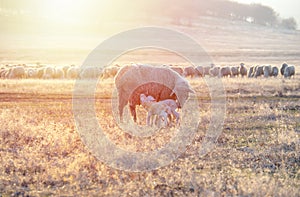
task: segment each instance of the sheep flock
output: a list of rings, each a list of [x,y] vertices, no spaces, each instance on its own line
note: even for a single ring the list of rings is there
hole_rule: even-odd
[[[0,65],[0,79],[94,79],[98,77],[102,80],[112,78],[116,76],[118,72],[123,66],[115,65],[104,67],[104,69],[101,67],[86,67],[82,68],[78,66],[73,65],[65,66],[49,66],[41,65],[29,66],[25,64],[19,65]],[[277,77],[280,75],[285,78],[290,78],[295,76],[295,66],[284,63],[280,67],[268,65],[260,65],[252,66],[242,63],[238,66],[218,66],[214,64],[207,66],[186,66],[168,65],[164,65],[164,67],[167,67],[178,73],[181,76],[187,78],[199,78],[209,76],[207,77],[227,78],[225,77],[235,78],[239,77],[258,78],[262,78]]]

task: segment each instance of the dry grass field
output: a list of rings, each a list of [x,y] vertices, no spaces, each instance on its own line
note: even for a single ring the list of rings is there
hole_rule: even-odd
[[[211,119],[211,100],[208,87],[202,78],[188,79],[197,96],[198,108],[200,112],[200,124],[194,137],[186,152],[169,165],[147,172],[128,172],[112,168],[97,159],[82,141],[76,127],[72,105],[72,96],[75,82],[72,80],[0,79],[0,196],[296,196],[300,195],[300,54],[299,48],[300,38],[299,31],[282,30],[252,25],[248,23],[203,17],[190,27],[180,26],[167,26],[190,36],[201,45],[217,65],[239,65],[242,61],[248,67],[253,64],[279,66],[284,62],[295,65],[297,75],[291,79],[283,79],[281,75],[276,78],[215,78],[215,80],[222,80],[226,94],[226,111],[223,129],[212,150],[203,156],[198,155]],[[95,105],[97,120],[110,140],[121,148],[135,152],[151,151],[164,146],[174,134],[174,129],[162,130],[149,137],[139,137],[123,132],[114,120],[111,101],[114,84],[112,79],[107,79],[98,83],[95,96]],[[70,51],[46,46],[29,47],[38,45],[40,41],[23,39],[29,45],[19,49],[0,47],[0,65],[24,63],[34,65],[38,62],[44,65],[80,64],[99,41],[99,37],[89,38],[90,44],[83,49],[82,46],[87,45],[84,37],[79,40],[70,38]],[[181,65],[187,63],[180,57],[141,50],[129,53],[116,60],[121,66],[125,62],[133,62]],[[140,107],[138,111],[139,116],[138,124],[145,127],[145,111]],[[122,29],[140,26],[135,24]],[[54,43],[50,38],[49,45]]]
[[[116,196],[124,195],[135,196],[156,196],[275,196],[298,196],[300,192],[300,104],[300,75],[287,81],[281,78],[257,79],[215,79],[222,80],[226,91],[226,113],[223,131],[217,141],[215,148],[205,156],[200,157],[198,152],[210,120],[210,100],[208,91],[203,80],[198,78],[189,80],[191,85],[197,92],[198,100],[201,111],[201,122],[195,137],[185,153],[170,165],[148,172],[128,172],[111,168],[98,160],[90,153],[81,140],[76,130],[72,109],[72,92],[75,81],[69,80],[0,80],[1,93],[0,98],[1,133],[0,144],[1,163],[0,168],[0,192],[2,196]],[[112,141],[122,147],[136,151],[145,151],[163,146],[168,140],[172,132],[164,133],[159,132],[154,136],[144,138],[132,136],[121,132],[113,120],[111,112],[111,100],[113,81],[109,79],[99,83],[96,93],[96,108],[98,120]]]

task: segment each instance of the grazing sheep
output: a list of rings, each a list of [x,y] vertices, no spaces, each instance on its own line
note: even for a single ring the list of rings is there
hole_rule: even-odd
[[[232,66],[231,68],[230,66],[231,73],[231,77],[238,77],[240,72],[239,71],[239,67],[237,66]]]
[[[189,66],[184,68],[183,76],[185,77],[189,77],[190,76],[192,78],[197,75],[197,72],[193,66]]]
[[[118,104],[120,120],[123,121],[123,110],[125,106],[129,103],[130,112],[135,122],[137,120],[135,111],[136,105],[140,105],[140,94],[151,95],[158,101],[169,99],[178,100],[179,108],[183,107],[184,104],[188,98],[189,93],[194,93],[189,84],[187,80],[182,77],[177,73],[169,68],[165,67],[158,67],[142,65],[133,65],[127,66],[121,68],[118,73],[115,77],[115,82],[118,93]]]
[[[206,76],[205,75],[205,71],[203,66],[198,66],[195,68],[197,75],[197,76],[202,77]]]
[[[181,76],[183,76],[184,72],[184,69],[182,67],[178,66],[172,66],[171,64],[170,68],[174,71],[176,72]]]
[[[248,73],[248,78],[252,78],[254,75],[254,66],[251,66]]]
[[[295,76],[295,67],[291,65],[292,66],[289,66],[285,67],[284,74],[284,78],[291,78],[294,74]]]
[[[50,79],[54,78],[55,72],[56,72],[54,67],[51,67],[49,66],[44,68],[43,78],[46,79]]]
[[[216,66],[211,68],[210,67],[209,74],[211,77],[217,77],[219,74],[220,67]]]
[[[55,73],[53,77],[53,78],[58,79],[63,79],[64,77],[64,72],[63,68],[55,68]]]
[[[284,76],[284,72],[286,67],[288,67],[288,64],[284,63],[283,63],[280,70],[281,75]]]
[[[271,70],[271,76],[276,77],[277,77],[279,73],[279,69],[275,66],[273,66]]]
[[[82,68],[79,75],[80,79],[95,79],[99,77],[100,77],[101,71],[102,71],[100,67],[86,67]]]
[[[219,71],[219,77],[227,77],[231,76],[231,71],[230,67],[226,66],[225,67],[221,67]]]
[[[7,76],[9,72],[10,71],[6,68],[1,68],[0,73],[0,78],[7,78]]]
[[[240,66],[239,71],[242,77],[247,76],[247,68],[246,68],[244,63],[241,63]]]
[[[255,68],[255,72],[254,77],[256,78],[260,76],[264,75],[264,66],[256,66]]]
[[[101,79],[106,79],[115,77],[115,76],[120,68],[120,66],[119,65],[115,65],[113,66],[109,66],[105,68],[104,69],[102,74]]]
[[[27,74],[27,78],[36,78],[37,76],[37,69],[33,68],[28,68],[26,72]]]
[[[203,69],[204,73],[203,71],[204,74],[203,75],[204,78],[206,75],[209,75],[209,70],[214,67],[216,66],[213,64],[210,65],[212,66],[204,66]]]
[[[40,79],[42,79],[44,74],[44,67],[41,67],[37,68],[37,70],[36,77]]]
[[[26,77],[26,74],[24,66],[16,66],[11,68],[10,67],[8,74],[8,78],[11,79],[21,79]]]
[[[66,77],[67,76],[67,72],[70,67],[71,66],[66,65],[62,67],[63,73],[64,71],[64,76]]]
[[[75,79],[79,77],[79,68],[75,67],[69,67],[67,71],[67,78],[70,79]]]
[[[263,66],[263,74],[265,78],[267,78],[271,76],[271,74],[272,70],[271,65],[267,65],[269,66]]]

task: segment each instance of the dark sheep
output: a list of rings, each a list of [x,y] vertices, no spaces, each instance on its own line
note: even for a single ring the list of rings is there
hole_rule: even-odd
[[[189,66],[184,68],[183,76],[185,77],[189,77],[190,76],[192,78],[196,76],[197,74],[197,72],[193,66]]]
[[[247,76],[247,68],[246,68],[244,63],[241,63],[240,66],[239,70],[242,77]]]
[[[248,78],[252,78],[254,75],[254,66],[251,66],[248,73]]]
[[[283,63],[281,67],[280,72],[282,76],[284,75],[284,71],[285,69],[288,65],[289,64]]]

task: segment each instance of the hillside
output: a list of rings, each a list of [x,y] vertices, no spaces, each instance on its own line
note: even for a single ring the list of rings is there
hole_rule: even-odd
[[[1,42],[3,43],[0,47],[0,64],[16,64],[20,63],[33,64],[38,63],[55,65],[68,64],[73,64],[80,65],[92,50],[105,39],[120,32],[134,28],[153,25],[164,27],[182,32],[186,34],[198,42],[213,59],[214,63],[219,64],[234,64],[244,62],[247,64],[274,64],[279,65],[283,62],[287,62],[291,64],[300,65],[300,51],[299,47],[300,39],[300,32],[298,31],[277,29],[248,23],[242,21],[221,19],[212,17],[199,17],[193,21],[190,26],[167,25],[166,21],[162,19],[145,23],[134,22],[109,24],[103,25],[102,29],[111,29],[111,31],[104,31],[100,33],[100,29],[91,33],[75,33],[69,35],[65,33],[48,34],[42,33],[26,34],[9,34],[1,36]],[[133,56],[125,61],[138,61],[143,62],[145,56],[141,55],[139,57]],[[163,55],[160,63],[172,63],[172,57]]]

